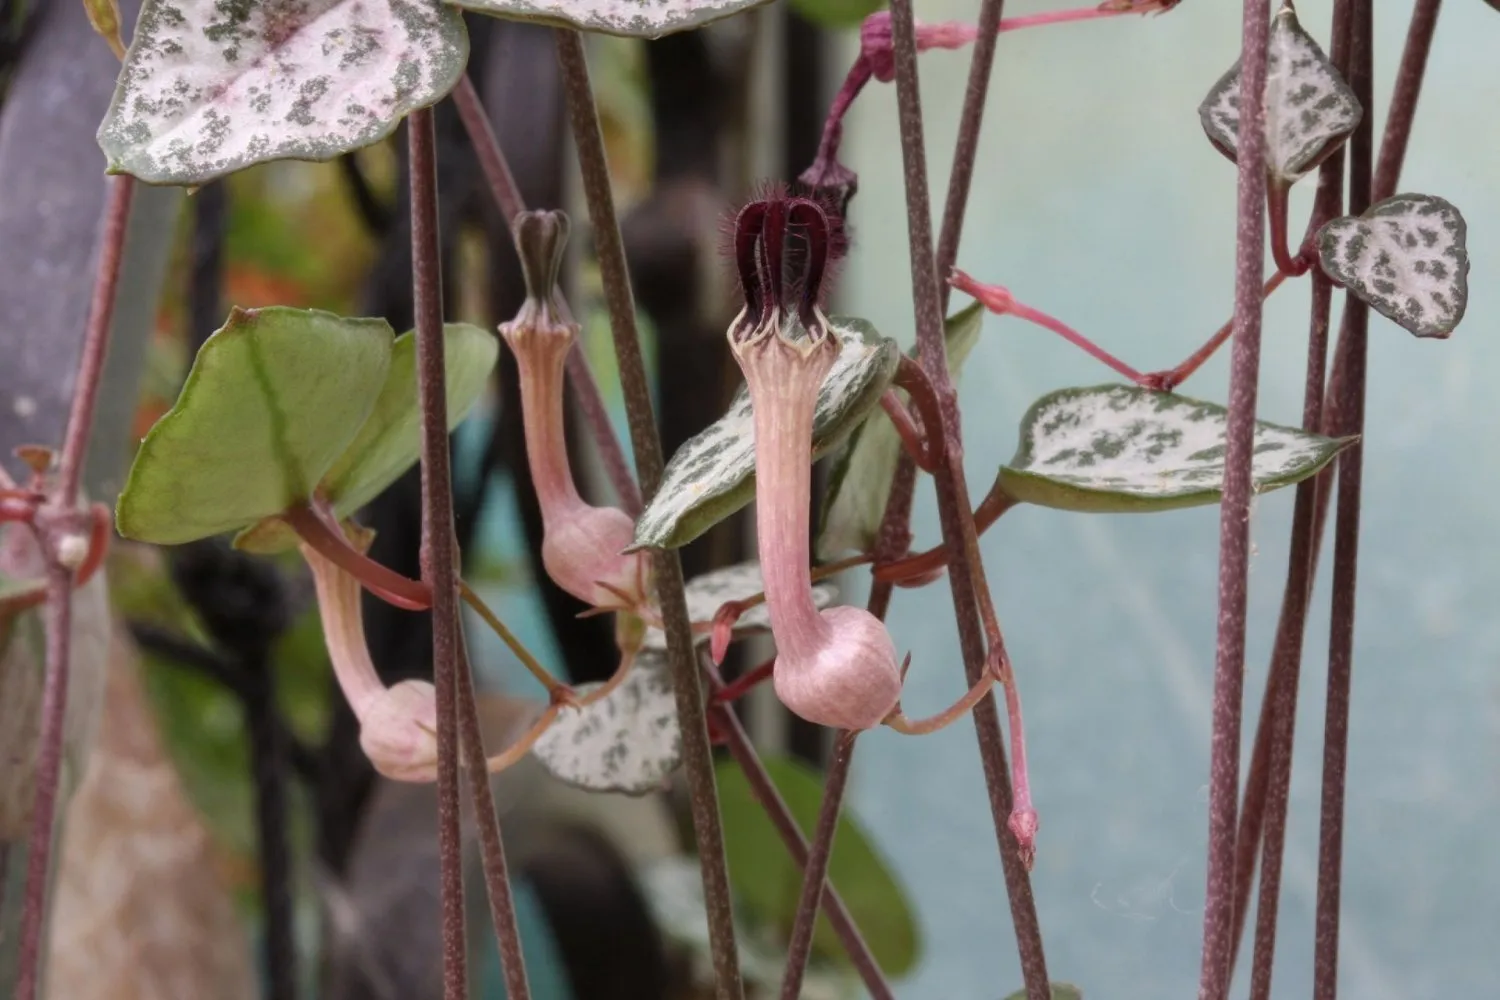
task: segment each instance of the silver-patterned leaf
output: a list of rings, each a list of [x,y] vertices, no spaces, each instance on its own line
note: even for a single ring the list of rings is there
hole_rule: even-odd
[[[563,781],[588,790],[644,794],[659,789],[666,778],[678,767],[681,759],[681,737],[671,676],[664,654],[643,650],[620,687],[598,702],[579,709],[564,709],[536,742],[531,752],[551,774]],[[602,685],[595,683],[578,685],[577,692],[584,695]]]
[[[703,574],[688,582],[685,590],[689,619],[694,622],[709,622],[723,604],[756,596],[763,591],[764,585],[758,561],[748,561]],[[746,610],[736,622],[735,631],[766,630],[770,628],[769,610],[763,602]],[[812,600],[816,608],[828,607],[837,595],[837,588],[827,582],[812,586]],[[646,631],[643,649],[666,651],[666,638],[661,630],[651,627]],[[707,642],[711,636],[705,633],[694,637],[700,642]]]
[[[1460,322],[1466,309],[1469,262],[1466,246],[1466,222],[1457,208],[1441,198],[1418,194],[1400,194],[1371,206],[1362,216],[1333,219],[1320,230],[1318,243],[1322,268],[1366,303],[1419,337],[1446,338]]]
[[[878,534],[902,448],[900,437],[882,409],[854,429],[831,469],[820,519],[816,550],[820,559],[831,560],[849,551],[870,552]],[[976,302],[946,320],[945,331],[949,371],[957,379],[962,366],[981,333],[985,311],[982,303]],[[898,390],[904,401],[907,394]]]
[[[748,393],[742,385],[724,416],[680,447],[665,469],[660,488],[637,522],[633,548],[657,547],[674,548],[687,544],[717,523],[747,505],[754,497],[754,436],[753,413]],[[878,334],[865,320],[836,317],[829,321],[841,342],[841,352],[820,390],[815,413],[813,444],[815,460],[832,450],[870,413],[893,378],[901,354],[895,342]]]
[[[538,22],[609,34],[654,39],[672,33],[694,28],[764,3],[767,0],[450,0],[455,6],[498,17]]]
[[[460,14],[437,0],[145,0],[112,102],[97,136],[113,173],[128,173],[150,183],[196,185],[253,164],[276,159],[327,160],[387,137],[407,113],[438,102],[457,82],[468,57],[468,39]]]
[[[1217,503],[1222,495],[1227,410],[1219,405],[1133,386],[1108,385],[1055,391],[1034,403],[1022,420],[1019,449],[1010,463],[999,471],[998,487],[1016,500],[1073,512],[1142,513]],[[1252,488],[1259,493],[1294,484],[1318,472],[1354,439],[1333,439],[1262,421],[1256,424],[1252,465]]]
[[[1356,128],[1363,112],[1357,98],[1315,41],[1302,29],[1290,4],[1285,4],[1275,16],[1268,41],[1265,104],[1266,155],[1268,170],[1282,183],[1288,185],[1314,168]],[[1211,142],[1232,161],[1236,156],[1240,119],[1240,65],[1238,61],[1211,89],[1199,108],[1201,123]]]

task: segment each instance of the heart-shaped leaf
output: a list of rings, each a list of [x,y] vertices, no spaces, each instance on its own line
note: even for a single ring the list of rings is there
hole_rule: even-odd
[[[410,331],[395,340],[385,380],[371,412],[356,437],[321,481],[317,492],[331,503],[338,518],[350,517],[387,488],[417,461],[420,448],[420,414],[417,391],[415,331]],[[458,426],[482,395],[498,355],[497,337],[469,324],[445,324],[444,331],[447,412],[449,431]],[[266,554],[295,546],[296,536],[282,521],[273,517],[247,529],[234,540],[237,547]]]
[[[1363,301],[1419,337],[1447,338],[1460,322],[1466,309],[1469,262],[1466,246],[1466,222],[1457,208],[1441,198],[1418,194],[1399,194],[1371,206],[1362,216],[1336,218],[1325,225],[1318,235],[1320,261],[1325,272],[1346,286]]]
[[[450,0],[455,6],[504,18],[532,21],[615,35],[653,39],[706,24],[761,4],[767,0]]]
[[[468,41],[461,14],[437,0],[145,0],[112,103],[97,135],[113,173],[128,173],[150,183],[196,185],[256,163],[277,159],[327,160],[385,138],[408,112],[436,103],[457,83],[468,57]]]
[[[900,437],[882,409],[855,428],[830,471],[818,532],[817,552],[820,559],[831,560],[848,551],[870,552],[878,534],[902,448]],[[985,314],[983,304],[977,301],[945,321],[948,367],[955,380],[980,334]],[[907,394],[897,389],[904,401]]]
[[[233,309],[227,323],[204,342],[175,405],[154,425],[140,446],[117,506],[117,529],[125,537],[157,544],[179,544],[243,527],[304,501],[355,438],[372,409],[388,371],[393,334],[382,319],[349,319],[320,311],[273,307],[253,310]]]
[[[564,709],[533,746],[532,753],[553,776],[587,790],[644,794],[657,790],[681,761],[681,737],[671,676],[663,653],[642,649],[624,682],[608,696],[581,709]],[[580,695],[598,688],[599,683],[577,685]]]
[[[742,770],[732,761],[722,761],[716,768],[727,860],[734,894],[749,918],[788,933],[795,917],[802,881],[801,874],[752,791]],[[883,971],[890,976],[901,976],[913,968],[922,948],[918,927],[900,884],[856,819],[846,809],[839,819],[828,873]],[[763,755],[762,763],[801,829],[810,837],[816,824],[823,792],[821,777],[802,763],[785,756]],[[820,914],[814,937],[814,951],[828,958],[841,958],[844,954],[825,916]]]
[[[694,622],[710,622],[721,606],[727,602],[743,600],[760,594],[765,586],[758,561],[748,561],[703,574],[688,582],[685,590],[689,619]],[[770,628],[769,612],[766,604],[762,602],[745,611],[736,622],[735,631],[766,630]],[[828,607],[837,595],[837,588],[827,583],[813,585],[811,592],[812,600],[816,608]],[[667,650],[665,635],[659,628],[651,627],[645,632],[644,648],[660,651]],[[699,642],[707,642],[711,636],[703,634],[696,637]]]
[[[1078,987],[1069,983],[1051,982],[1049,986],[1051,1000],[1083,1000],[1083,991]],[[1007,1000],[1026,1000],[1028,994],[1024,988],[1004,998]]]
[[[1290,4],[1283,5],[1273,21],[1268,42],[1265,99],[1266,156],[1268,169],[1277,182],[1288,185],[1314,168],[1356,128],[1364,112],[1357,98],[1315,41],[1302,28]],[[1199,108],[1201,123],[1211,143],[1233,161],[1236,157],[1240,120],[1240,65],[1238,61],[1210,90]]]
[[[665,470],[660,488],[637,522],[633,548],[675,548],[687,544],[717,523],[747,505],[754,497],[754,417],[748,392],[742,385],[724,416],[678,448]],[[823,383],[816,405],[813,435],[814,460],[831,451],[871,412],[894,377],[901,352],[894,341],[880,336],[866,321],[837,317],[829,321],[841,344],[841,353]]]
[[[1219,405],[1133,386],[1108,385],[1055,391],[1035,402],[1022,419],[1019,449],[1009,465],[1000,469],[997,486],[1015,500],[1070,511],[1114,513],[1144,513],[1217,503],[1222,497],[1227,409]],[[1355,439],[1333,439],[1266,422],[1256,422],[1251,479],[1255,492],[1265,492],[1296,483],[1316,473]]]

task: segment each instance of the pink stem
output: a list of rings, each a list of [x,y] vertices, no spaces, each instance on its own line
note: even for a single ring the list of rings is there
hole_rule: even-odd
[[[412,580],[382,565],[351,546],[341,532],[334,529],[308,505],[301,504],[284,511],[280,516],[309,547],[356,578],[367,589],[389,603],[407,610],[426,610],[432,606],[432,590],[423,582]]]

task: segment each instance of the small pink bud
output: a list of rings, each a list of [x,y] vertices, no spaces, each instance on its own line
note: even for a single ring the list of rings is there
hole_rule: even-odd
[[[736,256],[746,306],[729,331],[732,350],[745,375],[755,416],[758,544],[767,604],[777,651],[772,683],[784,704],[805,720],[856,731],[879,725],[896,706],[902,683],[895,650],[883,623],[862,609],[838,607],[819,612],[812,600],[810,564],[810,499],[813,425],[817,395],[838,354],[838,344],[817,304],[827,266],[829,227],[824,211],[811,199],[778,197],[750,203],[737,217]],[[787,285],[786,251],[793,246],[800,255],[794,279]]]
[[[568,233],[567,217],[559,212],[527,212],[517,216],[514,226],[529,295],[516,318],[500,327],[500,333],[516,356],[519,372],[527,455],[544,525],[542,556],[545,570],[559,587],[592,606],[616,609],[637,607],[648,603],[649,581],[645,559],[638,553],[622,554],[634,541],[634,525],[628,515],[618,509],[588,505],[578,493],[569,467],[564,422],[564,384],[566,360],[577,336],[577,325],[567,319],[554,290]]]

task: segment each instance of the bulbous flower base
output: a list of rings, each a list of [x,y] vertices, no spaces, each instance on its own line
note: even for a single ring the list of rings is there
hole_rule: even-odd
[[[811,655],[794,658],[779,650],[773,674],[773,685],[780,700],[799,717],[819,725],[859,731],[876,727],[895,709],[900,696],[902,680],[897,654],[885,625],[863,609],[842,605],[820,612],[829,640],[819,645]]]
[[[437,762],[435,690],[430,682],[406,679],[372,697],[364,708],[360,739],[361,747],[379,773],[394,780],[409,782],[431,782],[437,779]]]
[[[567,516],[554,518],[547,526],[542,546],[543,565],[549,575],[564,591],[595,607],[618,608],[625,604],[640,606],[647,601],[644,558],[640,553],[621,554],[634,540],[634,524],[627,514],[617,508],[581,506]]]

